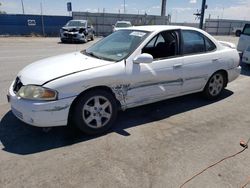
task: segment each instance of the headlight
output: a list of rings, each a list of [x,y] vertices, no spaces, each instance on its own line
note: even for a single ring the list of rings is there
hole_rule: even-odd
[[[45,101],[56,100],[57,98],[57,92],[53,90],[39,86],[29,85],[25,86],[22,86],[18,92],[17,95],[22,98],[26,99],[35,100],[47,100]]]

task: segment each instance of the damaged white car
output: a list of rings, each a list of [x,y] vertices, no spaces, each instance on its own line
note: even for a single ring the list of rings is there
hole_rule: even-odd
[[[41,127],[48,127],[66,125],[71,121],[84,132],[88,134],[95,134],[104,132],[114,124],[118,111],[174,97],[197,92],[202,92],[206,97],[211,99],[219,96],[228,83],[234,80],[239,76],[241,69],[239,65],[239,55],[234,45],[228,43],[216,41],[213,37],[201,30],[189,27],[175,26],[141,26],[127,29],[121,29],[98,42],[86,50],[41,60],[25,67],[17,76],[10,87],[8,96],[12,111],[16,117],[28,124]]]

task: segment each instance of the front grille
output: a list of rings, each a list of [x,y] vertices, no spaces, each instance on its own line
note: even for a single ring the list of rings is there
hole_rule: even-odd
[[[69,32],[76,32],[78,30],[74,28],[73,29],[69,29]]]
[[[64,36],[68,38],[78,37],[77,36],[77,34],[74,34],[64,33]]]
[[[18,92],[23,85],[19,77],[17,77],[13,86],[13,90],[16,94]]]

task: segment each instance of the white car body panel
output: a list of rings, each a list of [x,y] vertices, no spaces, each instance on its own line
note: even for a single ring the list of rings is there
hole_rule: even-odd
[[[249,32],[250,28],[250,24],[245,24],[244,28],[241,35],[240,36],[237,47],[237,50],[241,53],[243,53],[248,47],[249,45],[250,47],[250,37]]]
[[[242,62],[248,64],[250,64],[250,46],[248,46],[248,47],[244,52],[242,58]]]
[[[98,59],[86,56],[79,52],[73,52],[75,53],[71,53],[48,58],[38,61],[27,66],[21,71],[18,74],[19,77],[22,77],[22,82],[24,85],[29,84],[43,85],[44,83],[56,78],[77,72],[102,66],[110,64],[112,64],[112,62],[108,61],[98,60]]]
[[[64,55],[46,59],[30,65],[23,69],[18,75],[24,85],[29,84],[40,85],[55,90],[59,93],[57,101],[41,102],[22,99],[17,97],[13,90],[13,83],[9,89],[10,101],[13,112],[17,117],[26,123],[41,127],[67,125],[70,106],[77,96],[88,89],[98,86],[103,86],[110,89],[120,103],[123,110],[129,108],[146,104],[181,95],[202,91],[211,75],[219,70],[227,71],[229,83],[238,77],[240,73],[239,58],[237,51],[229,46],[224,46],[218,42],[212,37],[203,31],[193,28],[178,26],[143,26],[141,27],[135,27],[130,29],[144,30],[152,32],[127,59],[116,62],[102,60],[87,56],[79,52]],[[200,54],[181,56],[154,61],[148,64],[144,63],[138,64],[132,62],[140,54],[143,47],[158,33],[165,30],[171,30],[174,29],[183,29],[194,30],[202,33],[215,43],[217,49],[212,52]]]

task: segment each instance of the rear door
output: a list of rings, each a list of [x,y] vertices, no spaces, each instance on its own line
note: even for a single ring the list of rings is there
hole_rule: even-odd
[[[237,50],[241,52],[243,52],[248,48],[246,47],[250,46],[250,24],[246,24],[243,30],[238,43]]]
[[[220,61],[218,52],[217,52],[215,44],[203,34],[197,31],[191,30],[182,30],[182,53],[184,58],[183,61],[183,88],[182,93],[189,93],[201,90],[205,85],[212,71],[216,65]]]

